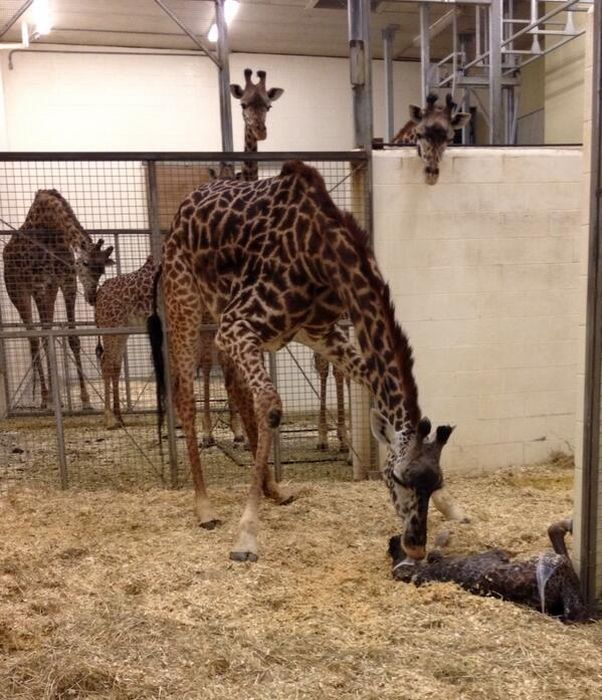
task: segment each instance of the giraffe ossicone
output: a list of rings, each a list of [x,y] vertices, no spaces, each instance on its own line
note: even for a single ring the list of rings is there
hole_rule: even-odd
[[[208,312],[217,324],[216,345],[231,361],[247,394],[241,414],[254,455],[252,482],[231,554],[235,561],[254,561],[258,554],[259,505],[262,493],[279,503],[288,503],[292,496],[275,482],[269,463],[273,425],[282,414],[281,399],[262,361],[264,349],[277,350],[294,339],[310,347],[372,393],[387,437],[391,428],[394,435],[382,476],[405,527],[404,544],[415,558],[422,556],[426,542],[428,502],[454,504],[444,488],[439,458],[446,440],[444,431],[429,441],[430,423],[422,420],[413,368],[413,353],[407,337],[396,321],[390,290],[379,271],[365,235],[351,215],[336,208],[318,171],[298,161],[284,163],[280,175],[255,182],[216,180],[192,192],[181,204],[163,247],[161,285],[163,293],[175,407],[185,434],[195,489],[195,509],[201,525],[208,525],[217,519],[207,493],[196,438],[193,382],[195,367],[195,330]],[[159,317],[153,313],[148,322],[158,379],[165,376],[160,348],[164,338]],[[337,323],[346,313],[355,329],[359,352]]]

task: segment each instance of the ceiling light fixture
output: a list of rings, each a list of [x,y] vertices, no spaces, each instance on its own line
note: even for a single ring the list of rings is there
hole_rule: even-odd
[[[229,25],[236,15],[239,9],[240,3],[238,0],[225,0],[224,7],[224,16],[226,24]],[[217,24],[213,23],[207,35],[208,42],[215,43],[218,39],[218,33]]]
[[[49,0],[34,0],[32,11],[33,11],[34,27],[35,34],[43,35],[48,34],[52,28],[52,23]]]

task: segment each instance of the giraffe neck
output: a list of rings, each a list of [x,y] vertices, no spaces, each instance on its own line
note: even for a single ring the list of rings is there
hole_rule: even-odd
[[[355,329],[356,335],[368,374],[368,383],[380,412],[386,417],[397,432],[409,433],[414,430],[421,417],[416,383],[413,374],[413,361],[412,350],[407,337],[395,320],[395,313],[389,288],[379,272],[373,255],[365,241],[365,235],[349,214],[343,214],[344,226],[340,228],[335,244],[338,269],[332,271],[332,278],[338,281],[340,291]]]
[[[258,163],[254,161],[244,161],[242,168],[242,176],[244,181],[254,181],[258,180]],[[245,153],[253,153],[257,152],[257,140],[249,127],[245,124],[245,147],[244,149]]]

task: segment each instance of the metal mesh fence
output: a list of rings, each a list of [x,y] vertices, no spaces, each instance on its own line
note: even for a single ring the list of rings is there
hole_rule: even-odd
[[[193,189],[217,176],[234,177],[244,165],[232,155],[217,154],[126,156],[49,155],[0,157],[0,249],[3,259],[3,282],[0,286],[0,490],[18,480],[85,487],[141,488],[185,482],[190,478],[184,438],[178,425],[169,437],[175,447],[175,464],[164,444],[161,451],[157,437],[155,385],[149,346],[143,325],[150,303],[148,279],[152,278],[160,244],[182,199]],[[334,377],[332,367],[323,364],[319,373],[312,350],[294,342],[266,361],[284,402],[285,418],[275,442],[273,461],[280,478],[352,478],[352,460],[369,469],[375,458],[372,446],[357,445],[358,437],[369,433],[360,393]],[[205,447],[201,455],[208,481],[232,483],[248,479],[252,458],[240,429],[232,424],[229,402],[213,349],[213,362],[199,366],[196,390],[198,433]],[[365,225],[366,197],[364,156],[354,154],[322,154],[319,160],[302,157],[320,170],[336,205],[351,212]],[[106,267],[91,259],[84,269],[75,261],[73,239],[84,236],[97,255],[105,254]],[[255,156],[260,178],[278,174],[285,156],[272,154],[268,160]],[[89,297],[85,280],[101,272],[96,298]],[[201,334],[210,349],[214,326],[208,325]],[[105,406],[105,380],[109,380],[109,405]]]

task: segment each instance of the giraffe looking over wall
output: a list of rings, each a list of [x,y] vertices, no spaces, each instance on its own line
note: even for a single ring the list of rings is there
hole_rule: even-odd
[[[424,109],[416,105],[410,105],[410,119],[399,131],[391,143],[399,145],[416,145],[418,154],[425,164],[424,169],[426,183],[433,185],[439,180],[439,166],[447,145],[453,142],[455,131],[464,127],[470,119],[470,114],[456,111],[457,106],[454,102],[451,94],[447,94],[444,107],[437,104],[437,95],[429,94],[427,98],[427,104]]]
[[[113,246],[103,249],[103,239],[94,243],[79,222],[67,200],[56,189],[43,189],[37,191],[24,223],[11,237],[3,251],[5,285],[10,298],[27,330],[34,329],[32,298],[36,306],[42,328],[50,328],[53,322],[56,297],[60,289],[63,295],[69,328],[75,328],[75,308],[78,277],[82,284],[86,301],[94,305],[97,283],[107,267],[115,262],[110,258]],[[47,408],[49,402],[50,368],[48,364],[48,385],[45,378],[39,351],[39,339],[33,336],[29,341],[32,365],[40,380],[41,408]],[[83,410],[91,410],[89,395],[86,387],[81,363],[80,340],[78,336],[69,336],[68,341],[75,360]],[[48,362],[48,338],[43,338]],[[74,253],[79,254],[76,261]]]

